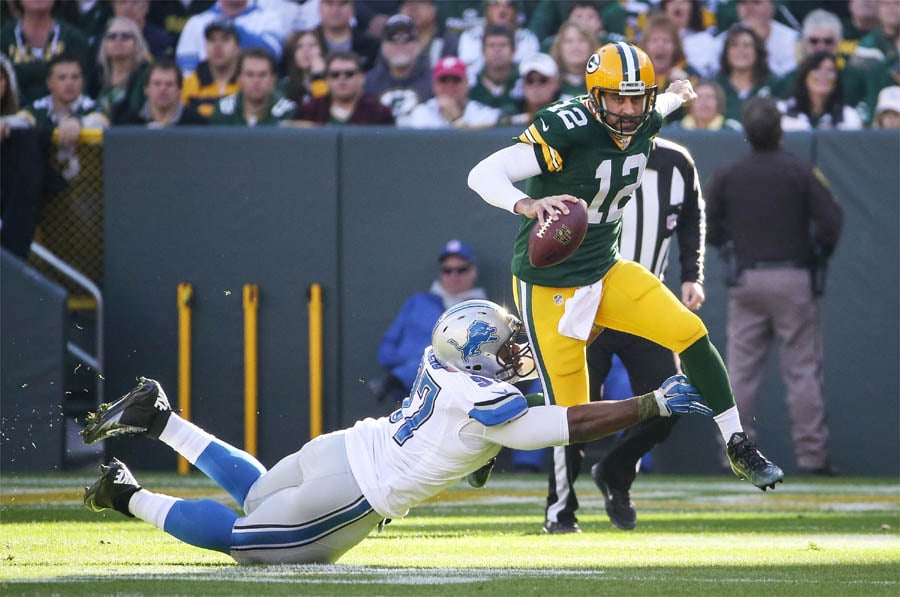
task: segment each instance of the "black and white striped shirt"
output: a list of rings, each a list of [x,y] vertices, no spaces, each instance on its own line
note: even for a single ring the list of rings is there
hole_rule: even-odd
[[[622,218],[623,226],[620,242],[620,252],[623,258],[638,262],[663,280],[665,274],[672,234],[677,230],[681,268],[681,282],[703,282],[703,269],[705,238],[705,206],[694,161],[686,148],[668,140],[656,138],[640,185],[631,201],[626,204]]]

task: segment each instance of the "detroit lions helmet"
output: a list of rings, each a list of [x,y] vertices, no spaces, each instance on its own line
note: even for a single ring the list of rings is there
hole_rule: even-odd
[[[526,377],[534,371],[534,363],[522,323],[518,318],[493,302],[484,300],[469,300],[460,303],[446,311],[437,322],[432,333],[432,346],[435,357],[441,365],[475,375],[503,381]]]
[[[589,96],[588,107],[600,123],[616,135],[631,136],[643,127],[649,119],[655,104],[657,89],[655,70],[649,56],[641,49],[629,43],[620,41],[606,44],[597,50],[586,63],[585,80]],[[607,92],[627,96],[644,96],[643,110],[636,127],[633,131],[624,131],[621,125],[623,118],[627,120],[631,118],[609,111],[602,93]],[[608,124],[606,117],[608,113],[619,117],[619,126]]]

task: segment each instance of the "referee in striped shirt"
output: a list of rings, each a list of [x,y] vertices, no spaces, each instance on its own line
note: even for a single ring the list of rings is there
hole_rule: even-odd
[[[705,223],[704,203],[694,160],[685,147],[664,139],[655,138],[640,188],[624,210],[620,249],[622,258],[637,261],[662,280],[666,269],[672,236],[677,232],[681,270],[681,301],[692,310],[698,310],[704,301],[703,274]],[[629,495],[640,457],[668,437],[678,417],[655,417],[627,430],[617,437],[605,458],[591,468],[592,477],[604,496],[606,511],[615,527],[631,531],[636,525],[636,511]],[[587,348],[588,364],[591,383],[591,400],[602,400],[602,386],[611,369],[613,355],[617,355],[623,363],[635,394],[651,392],[666,378],[676,373],[677,356],[666,348],[638,336],[607,329]]]

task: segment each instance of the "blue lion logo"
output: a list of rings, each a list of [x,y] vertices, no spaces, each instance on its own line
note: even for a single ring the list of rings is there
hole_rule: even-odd
[[[465,344],[461,346],[454,339],[450,339],[448,342],[461,352],[463,357],[463,362],[468,362],[471,356],[477,356],[481,354],[479,349],[482,344],[489,342],[495,342],[500,339],[496,334],[498,328],[482,321],[475,321],[469,327],[467,331],[467,339]]]

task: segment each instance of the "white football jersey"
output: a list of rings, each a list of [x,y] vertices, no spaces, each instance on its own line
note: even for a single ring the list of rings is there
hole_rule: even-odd
[[[363,493],[373,508],[381,515],[392,518],[402,518],[413,507],[486,464],[503,447],[478,433],[462,433],[464,427],[503,425],[525,414],[528,409],[527,400],[516,387],[508,383],[466,374],[440,365],[429,346],[424,353],[417,377],[410,394],[400,408],[387,417],[359,421],[345,433],[347,452],[352,471]]]

